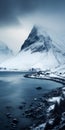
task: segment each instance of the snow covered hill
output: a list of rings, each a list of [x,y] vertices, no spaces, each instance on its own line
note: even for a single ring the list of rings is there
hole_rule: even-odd
[[[6,44],[0,41],[0,63],[4,62],[6,60],[12,56],[13,54],[11,50],[10,50]]]
[[[22,44],[21,49],[17,56],[13,58],[12,59],[5,62],[0,65],[0,67],[4,67],[2,68],[6,67],[7,69],[14,70],[28,70],[32,68],[43,70],[52,70],[63,65],[65,62],[65,53],[64,53],[59,45],[53,42],[52,38],[46,33],[42,27],[34,26],[32,30],[31,31],[31,32],[28,37],[25,41],[23,45]]]

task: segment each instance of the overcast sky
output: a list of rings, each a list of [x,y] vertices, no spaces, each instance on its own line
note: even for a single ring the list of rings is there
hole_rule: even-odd
[[[0,0],[0,41],[2,41],[6,43],[10,48],[14,50],[14,52],[18,52],[25,39],[26,39],[31,30],[34,25],[35,24],[39,24],[41,25],[47,30],[54,34],[55,32],[56,36],[61,37],[60,39],[62,39],[62,42],[65,42],[65,10],[65,0]]]

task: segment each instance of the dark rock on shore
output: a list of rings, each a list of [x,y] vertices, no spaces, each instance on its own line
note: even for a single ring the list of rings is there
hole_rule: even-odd
[[[17,124],[18,124],[19,120],[18,122],[18,119],[14,118],[12,122],[12,123]]]
[[[11,113],[6,113],[7,118],[12,118],[12,117]]]

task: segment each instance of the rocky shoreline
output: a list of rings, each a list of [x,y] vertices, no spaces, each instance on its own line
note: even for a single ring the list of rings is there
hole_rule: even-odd
[[[38,103],[36,107],[33,108],[32,106],[26,113],[26,116],[32,118],[34,121],[35,119],[35,125],[34,123],[31,129],[34,130],[64,130],[65,126],[65,114],[64,116],[65,112],[65,88],[63,87],[64,88],[59,88],[52,91],[46,94],[40,98],[38,99]],[[37,119],[37,123],[36,121]]]

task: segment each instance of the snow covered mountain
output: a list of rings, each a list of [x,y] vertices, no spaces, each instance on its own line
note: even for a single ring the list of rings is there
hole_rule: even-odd
[[[40,68],[42,70],[54,69],[64,64],[65,62],[65,54],[63,51],[62,53],[61,47],[58,47],[60,46],[55,44],[57,43],[54,43],[51,37],[46,33],[42,27],[34,26],[32,30],[31,31],[31,32],[28,37],[25,41],[23,45],[22,44],[21,49],[18,55],[12,59],[7,61],[0,65],[1,67],[5,67],[9,69],[13,69],[14,71],[14,69],[21,70],[27,70],[33,68],[39,69]]]
[[[0,63],[1,63],[12,56],[13,53],[12,52],[5,43],[4,43],[0,41]]]

